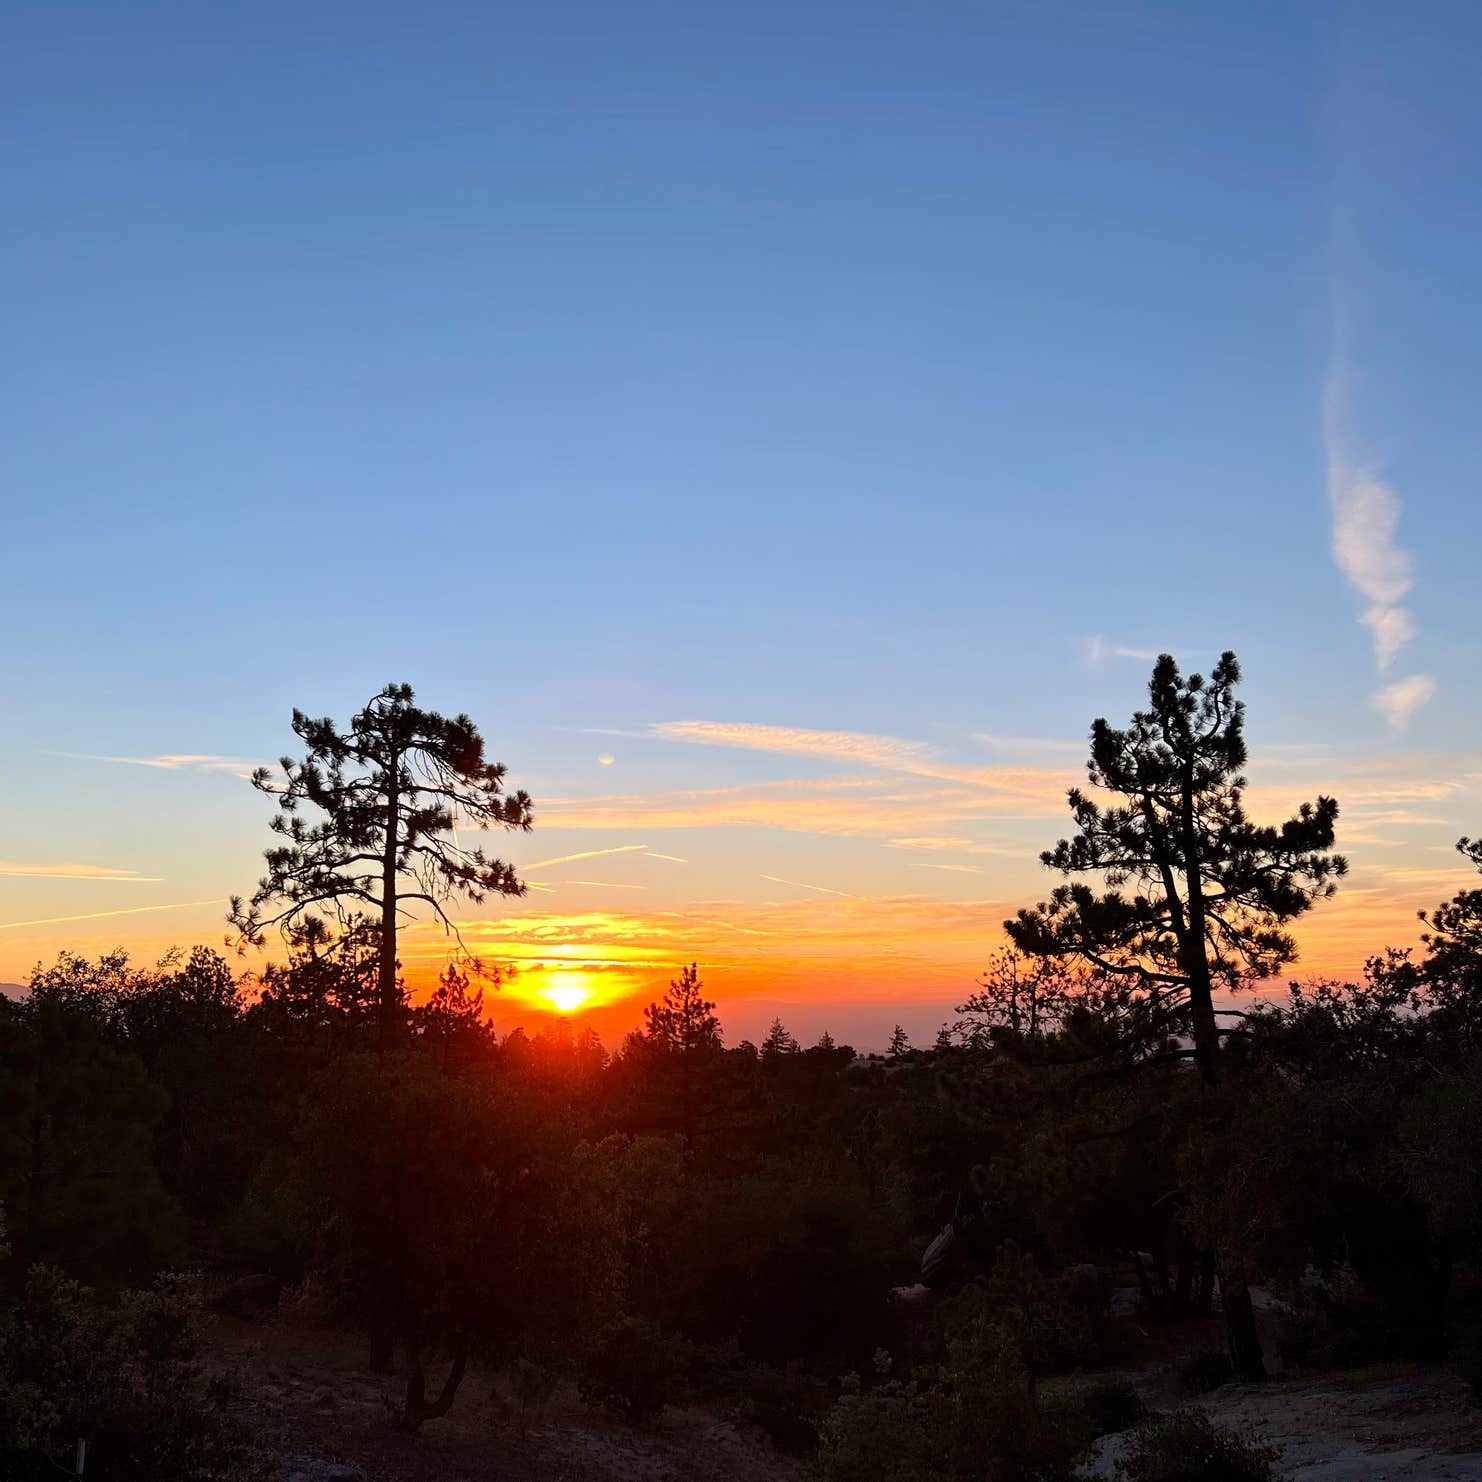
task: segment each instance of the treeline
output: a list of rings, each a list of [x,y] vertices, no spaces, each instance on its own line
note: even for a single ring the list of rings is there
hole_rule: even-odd
[[[245,941],[283,930],[281,960],[254,978],[205,947],[151,966],[64,954],[0,1011],[0,1197],[7,1224],[0,1354],[0,1476],[51,1476],[89,1442],[88,1477],[214,1478],[246,1475],[253,1463],[196,1327],[200,1295],[244,1311],[286,1286],[315,1291],[326,1320],[362,1334],[367,1365],[396,1373],[398,1426],[414,1431],[455,1406],[469,1361],[518,1367],[528,1394],[574,1376],[589,1397],[642,1424],[676,1401],[721,1402],[839,1482],[870,1478],[1069,1477],[1093,1435],[1139,1421],[1136,1397],[1114,1385],[1046,1386],[1046,1379],[1127,1364],[1152,1323],[1224,1314],[1226,1374],[1265,1367],[1248,1289],[1259,1282],[1285,1303],[1284,1358],[1316,1366],[1447,1355],[1482,1378],[1482,1203],[1473,1131],[1482,1094],[1482,889],[1463,892],[1430,914],[1418,952],[1380,952],[1363,981],[1232,998],[1294,957],[1288,924],[1327,895],[1346,867],[1332,851],[1338,805],[1320,798],[1274,828],[1245,817],[1239,669],[1228,655],[1207,682],[1162,659],[1132,724],[1092,728],[1091,792],[1071,794],[1075,834],[1044,856],[1067,883],[1007,924],[1011,939],[932,1047],[865,1061],[829,1040],[804,1050],[779,1021],[762,1046],[728,1046],[696,965],[684,968],[616,1053],[566,1026],[496,1039],[485,1016],[483,964],[456,953],[428,1002],[412,1004],[395,966],[395,930],[409,902],[519,890],[509,867],[459,845],[452,819],[480,802],[492,823],[528,827],[531,801],[507,794],[471,723],[416,711],[409,690],[390,688],[346,728],[295,717],[309,754],[271,781],[281,836],[258,892],[232,912]],[[1265,1475],[1270,1459],[1188,1416],[1144,1422],[1129,1475],[1152,1482],[1192,1447],[1226,1456],[1228,1477]],[[1104,1289],[1114,1269],[1144,1287],[1137,1324],[1109,1314]],[[902,1302],[930,1243],[930,1295]]]

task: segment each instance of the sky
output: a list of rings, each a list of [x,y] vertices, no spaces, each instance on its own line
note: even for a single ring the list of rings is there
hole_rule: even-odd
[[[533,834],[497,842],[533,884],[525,899],[467,916],[469,936],[513,969],[494,1004],[501,1025],[536,1021],[561,994],[618,1033],[683,961],[698,960],[733,1040],[781,1013],[795,1033],[881,1044],[897,1020],[920,1038],[953,1013],[1013,911],[1051,887],[1036,855],[1063,833],[1092,717],[1126,718],[1160,649],[1206,671],[1225,647],[1241,655],[1257,816],[1330,791],[1353,873],[1301,930],[1303,972],[1353,975],[1373,950],[1415,940],[1415,912],[1472,880],[1451,845],[1482,826],[1479,540],[1482,188],[1481,10],[1468,4],[768,4],[87,4],[9,3],[0,9],[0,478],[5,556],[0,584],[0,981],[56,953],[222,940],[226,897],[256,883],[271,807],[243,778],[291,746],[291,708],[344,718],[388,681],[409,681],[426,705],[471,714],[537,807]],[[424,982],[446,945],[425,927],[404,943],[409,973]]]

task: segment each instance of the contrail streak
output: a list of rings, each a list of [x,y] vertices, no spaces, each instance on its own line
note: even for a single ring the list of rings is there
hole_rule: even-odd
[[[0,923],[0,930],[4,930],[106,918],[134,914],[172,910],[204,905],[217,905],[227,903],[227,897],[207,900],[129,908],[5,923]]]
[[[552,866],[596,857],[630,852],[645,851],[648,846],[640,844],[578,852],[532,863],[519,868],[532,871]]]

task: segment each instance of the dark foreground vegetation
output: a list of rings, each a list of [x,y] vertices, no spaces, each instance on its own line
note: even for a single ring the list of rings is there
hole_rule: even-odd
[[[396,934],[408,908],[450,915],[456,900],[520,891],[513,869],[461,844],[454,825],[528,828],[530,799],[509,791],[471,723],[418,710],[408,689],[387,689],[347,729],[296,715],[306,755],[258,784],[274,797],[280,838],[258,892],[232,909],[242,941],[281,931],[280,961],[254,976],[205,946],[152,965],[63,955],[0,1009],[0,1196],[5,1218],[0,1317],[0,1478],[246,1479],[279,1466],[244,1422],[231,1365],[205,1338],[207,1322],[257,1319],[287,1292],[312,1293],[321,1324],[354,1339],[395,1400],[384,1423],[411,1437],[468,1407],[471,1371],[504,1373],[520,1424],[560,1385],[635,1428],[656,1424],[666,1406],[712,1406],[826,1479],[1070,1479],[1100,1434],[1128,1431],[1119,1466],[1132,1482],[1272,1476],[1270,1451],[1213,1423],[1196,1398],[1234,1376],[1259,1381],[1272,1360],[1310,1369],[1444,1359],[1482,1388],[1482,1162],[1482,888],[1439,905],[1418,953],[1378,951],[1364,981],[1236,997],[1293,960],[1289,925],[1341,879],[1334,801],[1318,798],[1277,827],[1245,817],[1238,670],[1228,655],[1207,682],[1162,659],[1130,727],[1094,726],[1089,790],[1071,795],[1074,833],[1044,857],[1066,883],[1007,924],[1010,941],[932,1048],[864,1058],[828,1039],[804,1049],[778,1023],[762,1046],[727,1044],[696,967],[684,968],[617,1053],[563,1027],[495,1039],[484,1016],[485,965],[456,950],[433,996],[414,1007],[397,972]],[[1179,1360],[1189,1405],[1151,1412],[1125,1373],[1175,1331],[1203,1333],[1204,1352]],[[1252,1291],[1283,1313],[1277,1353],[1257,1323]],[[1142,1288],[1135,1314],[1108,1303],[1115,1281]]]

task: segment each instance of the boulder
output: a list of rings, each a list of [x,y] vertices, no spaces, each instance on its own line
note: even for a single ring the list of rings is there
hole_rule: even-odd
[[[273,1482],[368,1482],[367,1473],[361,1468],[350,1463],[328,1460],[305,1455],[292,1455],[281,1460]]]

